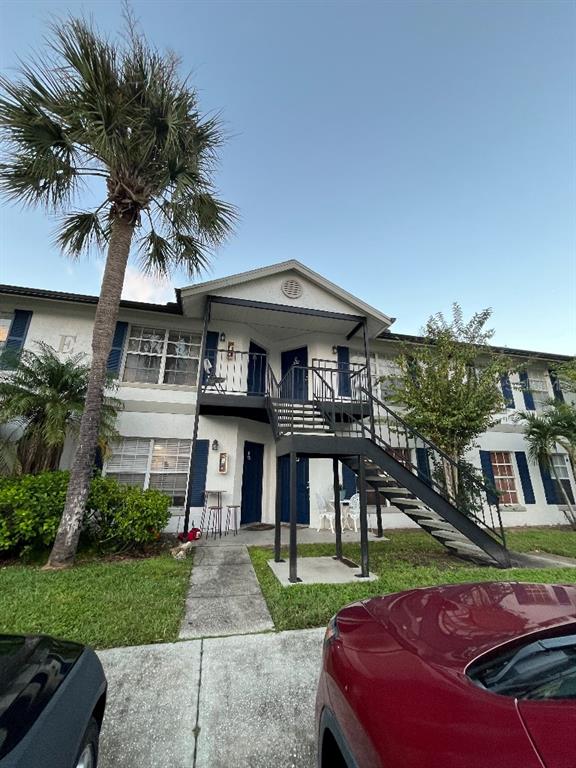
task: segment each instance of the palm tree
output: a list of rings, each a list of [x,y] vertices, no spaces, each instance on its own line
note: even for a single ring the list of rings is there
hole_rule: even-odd
[[[529,456],[534,463],[538,463],[550,469],[552,475],[563,497],[567,509],[566,516],[571,525],[576,529],[576,514],[566,490],[558,475],[557,470],[550,455],[557,451],[557,445],[562,445],[565,438],[562,421],[558,418],[556,409],[552,408],[540,415],[532,412],[520,412],[517,417],[524,422],[524,434],[528,447]]]
[[[34,474],[58,469],[66,437],[77,433],[84,407],[90,371],[89,366],[82,363],[83,355],[79,354],[61,361],[54,349],[41,342],[38,352],[25,351],[21,354],[17,367],[10,377],[0,381],[0,424],[11,426],[7,447],[15,446],[9,457],[12,468],[20,472]],[[120,402],[108,397],[104,402],[99,434],[102,447],[117,434],[114,426]]]
[[[64,252],[74,257],[93,247],[108,249],[94,324],[90,375],[64,512],[47,567],[65,567],[74,561],[97,442],[106,378],[106,361],[111,348],[128,258],[135,235],[143,270],[165,276],[175,267],[184,267],[192,277],[208,265],[210,250],[228,236],[235,218],[235,210],[215,197],[212,179],[222,134],[218,119],[201,117],[193,88],[178,75],[178,60],[171,54],[159,54],[136,30],[130,17],[123,43],[114,46],[86,21],[72,18],[53,27],[48,49],[38,60],[21,65],[17,79],[0,78],[0,134],[5,144],[4,161],[0,166],[0,188],[8,198],[31,205],[43,206],[62,216],[56,240]],[[73,206],[78,193],[88,182],[90,194],[99,194],[99,204],[91,210],[78,210]]]

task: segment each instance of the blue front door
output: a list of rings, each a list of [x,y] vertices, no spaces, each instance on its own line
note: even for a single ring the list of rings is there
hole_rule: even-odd
[[[308,360],[308,356],[307,347],[303,347],[282,352],[281,357],[281,371],[283,384],[281,394],[282,398],[293,400],[308,400],[308,374],[307,370]]]
[[[264,445],[247,441],[244,444],[244,457],[241,507],[241,524],[260,522],[262,514],[262,493]]]
[[[247,393],[250,395],[263,395],[266,391],[266,367],[267,363],[266,350],[255,343],[251,341],[249,347],[248,377],[247,378]]]
[[[307,457],[298,457],[297,462],[297,521],[299,524],[308,525],[310,521],[309,494],[309,461]],[[281,494],[281,520],[288,523],[290,520],[290,459],[289,455],[279,457],[279,477],[277,481],[280,482]]]

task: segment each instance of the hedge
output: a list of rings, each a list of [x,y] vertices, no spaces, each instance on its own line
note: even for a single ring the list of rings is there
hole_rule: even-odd
[[[87,504],[82,536],[101,548],[114,551],[148,543],[157,539],[169,520],[169,497],[154,489],[144,490],[122,485],[112,478],[98,477],[92,480]],[[52,545],[63,512],[69,476],[68,472],[57,471],[11,478],[0,477],[0,551],[20,553],[25,550],[45,548]]]

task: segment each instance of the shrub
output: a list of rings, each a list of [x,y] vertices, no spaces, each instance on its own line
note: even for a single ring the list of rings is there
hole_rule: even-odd
[[[55,537],[64,506],[68,481],[68,472],[46,472],[36,475],[24,475],[14,478],[0,478],[0,551],[21,550],[25,547],[45,547],[51,545]]]
[[[85,520],[84,535],[102,549],[115,551],[155,541],[169,520],[169,497],[156,490],[143,491],[137,488],[122,486],[115,479],[98,477],[91,484]],[[26,549],[35,549],[52,546],[64,507],[69,474],[59,471],[11,478],[0,478],[0,551],[8,551],[19,553]]]
[[[111,478],[96,478],[92,482],[87,504],[88,510],[86,524],[87,533],[100,548],[116,550],[128,548],[135,545],[143,545],[157,539],[169,520],[169,497],[154,489],[142,490],[138,488],[121,485]]]

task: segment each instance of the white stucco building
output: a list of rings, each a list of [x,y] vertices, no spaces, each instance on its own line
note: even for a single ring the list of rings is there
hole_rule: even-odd
[[[173,499],[171,530],[183,530],[186,508],[195,524],[199,523],[205,490],[222,492],[221,504],[240,506],[242,523],[275,521],[277,476],[282,519],[288,519],[289,452],[296,450],[294,441],[284,454],[277,449],[283,438],[307,434],[313,442],[304,450],[300,441],[297,456],[298,522],[317,526],[319,496],[330,496],[333,485],[333,458],[355,445],[342,442],[327,456],[317,441],[327,437],[351,440],[365,434],[360,426],[370,424],[370,408],[379,410],[372,428],[380,432],[380,446],[388,444],[396,460],[422,478],[430,453],[416,435],[412,442],[398,443],[398,425],[383,435],[387,413],[383,404],[378,376],[394,371],[392,361],[400,343],[418,339],[390,332],[393,319],[294,260],[181,289],[173,304],[159,305],[122,301],[109,368],[119,381],[117,395],[124,404],[117,423],[122,439],[103,469],[123,482],[164,489]],[[484,434],[470,458],[503,491],[500,506],[504,526],[564,523],[559,489],[545,469],[530,463],[521,428],[512,418],[517,409],[540,409],[548,397],[563,397],[549,368],[563,356],[506,349],[507,354],[527,364],[523,392],[519,378],[502,382],[509,405],[497,426]],[[13,348],[33,349],[37,341],[47,342],[63,355],[84,352],[89,357],[96,298],[10,286],[0,287],[0,342]],[[393,503],[381,501],[384,527],[416,525]],[[561,451],[553,458],[568,494],[574,497],[575,485],[566,456]],[[349,467],[340,472],[348,496],[354,491],[355,473]],[[369,388],[376,399],[371,403],[364,389]],[[62,460],[69,464],[71,445]],[[282,400],[293,404],[283,409]]]

